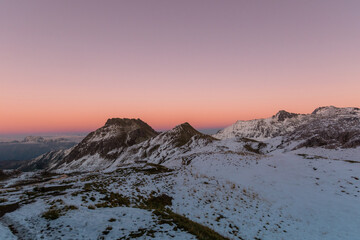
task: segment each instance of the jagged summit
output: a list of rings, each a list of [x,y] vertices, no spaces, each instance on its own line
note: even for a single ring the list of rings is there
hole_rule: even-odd
[[[331,106],[321,107],[314,110],[312,114],[299,114],[289,113],[283,110],[279,112],[271,118],[246,121],[238,121],[234,124],[218,132],[214,137],[221,139],[242,137],[263,140],[278,137],[282,138],[283,146],[289,146],[290,149],[294,148],[311,147],[337,148],[339,147],[346,148],[360,146],[360,109],[352,107],[344,108],[340,108]]]
[[[203,147],[212,142],[215,138],[205,134],[200,133],[189,124],[190,123],[185,122],[185,123],[178,125],[173,128],[139,144],[133,146],[129,148],[126,152],[122,153],[112,166],[120,166],[121,164],[135,162],[148,162],[153,163],[160,164],[172,159],[176,158],[182,154],[190,151],[199,147]]]
[[[89,155],[93,155],[98,154],[102,157],[111,159],[116,158],[118,154],[110,153],[114,149],[119,149],[131,146],[140,143],[149,139],[159,134],[147,124],[139,119],[117,118],[112,118],[107,120],[106,124],[104,126],[89,134],[74,148],[66,158],[66,163],[76,159]]]
[[[78,145],[66,152],[52,152],[33,161],[30,166],[24,166],[28,169],[39,166],[45,166],[45,168],[53,170],[58,169],[103,169],[110,166],[116,167],[124,164],[142,162],[161,163],[166,161],[177,155],[190,151],[195,148],[204,146],[217,139],[199,132],[186,122],[176,126],[170,130],[159,134],[148,125],[140,119],[116,118],[110,118],[104,126],[89,134]]]
[[[192,137],[197,136],[198,138],[202,138],[210,140],[214,140],[214,138],[208,135],[200,133],[200,132],[195,129],[187,122],[184,123],[176,126],[172,129],[164,133],[163,132],[163,137],[165,136],[169,138],[173,142],[175,147],[179,147],[182,146],[190,141]]]
[[[315,109],[312,113],[314,115],[323,115],[327,116],[336,115],[342,115],[347,114],[356,115],[360,115],[360,109],[356,107],[351,107],[341,108],[333,106],[322,106],[324,107],[319,107]]]
[[[133,118],[110,118],[106,121],[105,125],[114,125],[125,126],[133,124],[144,124],[148,125],[145,122],[138,118],[137,119]]]
[[[124,164],[141,163],[146,162],[160,164],[170,161],[182,159],[183,154],[194,154],[219,143],[217,139],[225,139],[234,138],[236,143],[244,141],[238,141],[245,138],[255,142],[260,141],[264,142],[275,141],[273,149],[279,148],[291,151],[301,148],[315,147],[330,148],[354,148],[360,145],[360,108],[338,108],[331,106],[318,108],[311,114],[300,114],[292,113],[282,110],[273,116],[265,119],[258,119],[246,121],[239,121],[211,136],[201,133],[195,129],[187,122],[181,124],[166,132],[158,133],[147,124],[140,119],[118,118],[112,118],[107,120],[104,126],[91,133],[72,149],[66,152],[56,152],[43,156],[30,164],[34,165],[49,166],[50,169],[104,169],[110,167],[114,169]]]
[[[295,117],[299,115],[300,114],[292,113],[288,112],[284,110],[280,110],[279,112],[275,114],[272,118],[277,120],[280,121],[284,121],[286,119]]]
[[[326,112],[334,112],[332,113],[336,112],[336,110],[340,109],[334,106],[321,106],[323,107],[319,107],[315,109],[312,113],[313,114],[320,114]]]
[[[186,132],[192,135],[197,135],[202,133],[199,132],[195,129],[187,122],[184,123],[180,124],[176,126],[172,129],[168,131],[169,133],[172,132]]]
[[[175,128],[184,128],[187,129],[185,128],[190,129],[197,131],[187,122],[180,124],[174,127]]]

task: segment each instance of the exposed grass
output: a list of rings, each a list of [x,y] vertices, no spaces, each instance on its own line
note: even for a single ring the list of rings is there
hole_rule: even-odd
[[[247,151],[252,152],[257,154],[261,154],[259,147],[258,149],[254,149],[250,144],[245,144],[244,147]]]
[[[149,168],[134,168],[134,171],[137,172],[142,172],[146,174],[153,175],[151,174],[156,174],[172,172],[174,170],[165,167],[161,165],[148,163],[144,166]]]
[[[327,159],[329,158],[317,155],[300,154],[296,154],[299,156],[303,157],[305,159],[311,159],[309,160],[314,159]]]
[[[188,232],[196,237],[201,240],[220,240],[229,239],[225,237],[224,237],[217,233],[213,230],[201,224],[195,222],[189,219],[184,216],[177,214],[167,209],[168,210],[162,211],[155,210],[154,213],[155,214],[163,219],[168,220],[175,224],[178,228]]]
[[[95,204],[95,206],[99,208],[112,207],[129,206],[130,204],[130,198],[117,193],[110,192],[104,198],[100,199],[104,201],[103,202]]]
[[[227,239],[206,226],[200,224],[193,221],[189,219],[184,216],[174,213],[169,209],[165,206],[171,206],[173,198],[165,194],[162,194],[158,196],[151,196],[146,200],[143,203],[139,208],[152,209],[154,214],[161,218],[160,224],[175,224],[178,228],[188,232],[196,237],[201,240],[210,240]],[[145,234],[146,231],[139,231],[132,233],[131,237],[139,237]]]
[[[54,220],[60,217],[61,216],[65,215],[66,213],[67,212],[71,210],[76,210],[79,208],[73,205],[67,205],[65,206],[61,209],[57,208],[54,204],[53,206],[51,206],[49,210],[48,210],[42,214],[42,217],[48,220]]]
[[[63,211],[76,210],[79,208],[73,205],[66,205],[63,209]]]
[[[15,204],[1,205],[0,206],[0,217],[1,217],[5,214],[9,212],[12,212],[19,208],[19,204],[17,203],[13,203]]]
[[[40,187],[35,187],[34,186],[33,191],[23,193],[27,195],[29,199],[33,199],[45,194],[45,193],[48,195],[57,196],[65,194],[65,192],[64,191],[72,187],[74,185],[63,185],[61,186]]]
[[[244,138],[239,139],[241,140],[239,141],[248,142],[258,143],[259,141],[252,139],[243,137]]]
[[[137,231],[134,231],[129,234],[129,237],[132,238],[138,238],[144,235],[147,231],[147,230],[142,228]]]
[[[11,187],[19,187],[35,184],[39,183],[43,183],[51,180],[53,178],[48,178],[40,179],[34,178],[36,179],[31,179],[20,181],[19,181],[16,183],[10,186]]]
[[[54,220],[60,217],[61,215],[61,211],[58,209],[49,209],[49,210],[43,213],[42,216],[44,218],[48,220]]]
[[[32,190],[35,192],[39,192],[43,193],[53,191],[64,191],[72,187],[74,185],[61,185],[63,186],[58,186],[42,187],[36,187]]]
[[[97,208],[93,205],[89,205],[88,208],[89,209],[93,210]]]
[[[144,201],[144,205],[145,204],[147,208],[154,209],[163,209],[167,206],[172,205],[172,202],[173,198],[165,194],[161,194],[163,195],[156,196],[152,196],[148,199]]]
[[[353,163],[360,163],[360,161],[350,160],[343,160],[344,162]]]

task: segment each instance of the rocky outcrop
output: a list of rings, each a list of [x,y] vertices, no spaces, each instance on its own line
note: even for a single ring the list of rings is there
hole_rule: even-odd
[[[277,114],[272,117],[273,119],[277,119],[276,120],[281,122],[285,120],[285,119],[294,118],[292,117],[296,117],[300,114],[293,113],[290,113],[284,110],[280,110]]]
[[[21,170],[26,171],[39,169],[56,170],[60,169],[73,171],[80,170],[97,170],[106,168],[112,166],[120,166],[124,164],[141,162],[162,163],[179,154],[187,152],[197,147],[206,145],[217,139],[201,133],[196,130],[188,123],[181,124],[168,131],[159,134],[144,122],[139,119],[109,119],[104,126],[91,133],[86,137],[77,145],[71,149],[64,151],[58,151],[50,152],[39,157],[20,167]]]
[[[175,127],[172,129],[140,143],[124,148],[121,147],[114,149],[110,152],[118,157],[114,160],[104,159],[100,156],[93,157],[87,156],[81,159],[75,160],[67,164],[66,165],[65,169],[80,169],[84,168],[89,169],[113,168],[114,169],[125,164],[138,163],[142,163],[144,162],[160,164],[174,158],[199,146],[203,146],[215,140],[213,137],[201,133],[196,130],[188,123],[184,123]]]
[[[99,154],[100,157],[107,159],[116,159],[122,151],[111,152],[115,149],[123,149],[147,140],[159,134],[147,124],[140,119],[114,118],[108,120],[104,126],[91,133],[87,136],[76,146],[74,148],[64,160],[68,163],[74,160],[79,159],[85,156]]]
[[[316,108],[311,114],[300,114],[290,113],[282,110],[272,117],[265,119],[259,119],[247,121],[240,121],[214,135],[214,137],[222,139],[231,138],[239,138],[243,137],[263,140],[278,137],[282,138],[282,143],[279,147],[284,147],[291,146],[292,150],[304,147],[344,148],[347,148],[360,146],[360,108],[339,108],[332,106]]]

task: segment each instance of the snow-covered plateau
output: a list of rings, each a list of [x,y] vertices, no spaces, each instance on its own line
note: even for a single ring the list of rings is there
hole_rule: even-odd
[[[295,114],[282,111],[268,119],[240,121],[212,136],[199,133],[186,122],[166,132],[158,133],[139,119],[111,119],[101,128],[92,133],[76,146],[70,149],[45,154],[25,164],[18,171],[2,172],[0,186],[0,239],[344,239],[355,240],[360,238],[360,110],[356,108],[321,107],[310,114]]]

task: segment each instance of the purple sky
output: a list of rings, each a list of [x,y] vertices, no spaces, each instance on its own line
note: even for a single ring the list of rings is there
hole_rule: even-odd
[[[0,133],[47,131],[73,131],[90,130],[100,126],[110,117],[140,117],[156,128],[168,128],[187,120],[197,127],[212,127],[229,125],[239,119],[247,119],[270,116],[281,109],[305,113],[321,105],[360,106],[360,1],[319,1],[121,1],[18,1],[10,0],[0,2]]]

